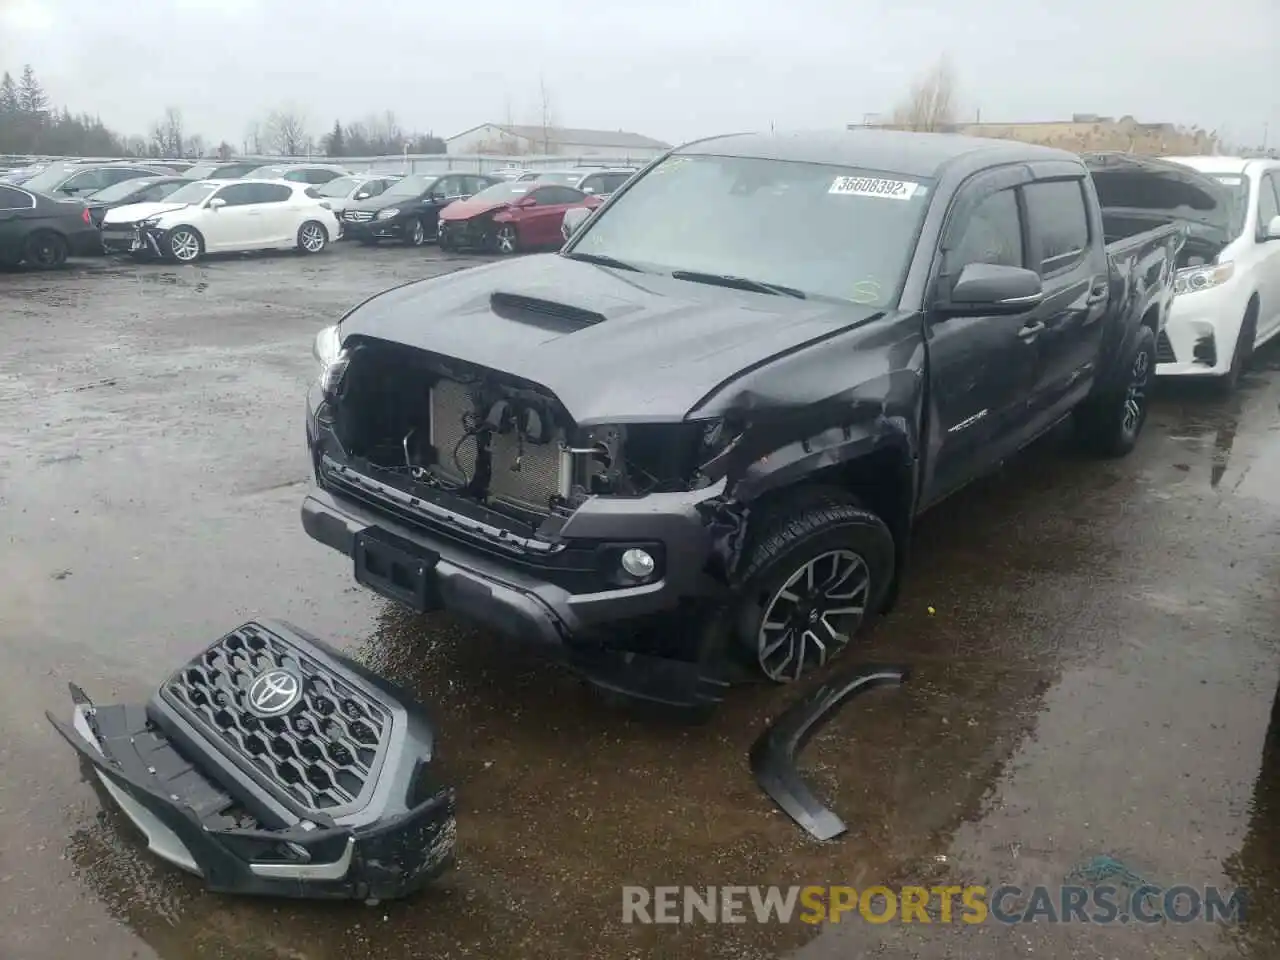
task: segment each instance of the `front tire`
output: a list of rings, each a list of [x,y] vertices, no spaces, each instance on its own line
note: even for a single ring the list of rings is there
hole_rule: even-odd
[[[47,230],[34,233],[25,243],[23,260],[35,270],[51,270],[60,268],[66,263],[69,253],[69,247],[65,238],[58,234]]]
[[[200,233],[190,226],[178,226],[169,231],[165,238],[163,250],[166,259],[183,264],[195,263],[204,254],[204,242]]]
[[[1216,380],[1215,386],[1220,394],[1229,395],[1237,389],[1239,381],[1251,358],[1257,334],[1257,309],[1255,302],[1251,302],[1248,308],[1234,347],[1231,364],[1227,372]]]
[[[1148,414],[1148,394],[1155,365],[1156,337],[1151,328],[1143,325],[1125,360],[1123,382],[1086,401],[1076,412],[1076,424],[1086,447],[1099,456],[1114,458],[1125,456],[1134,449]]]
[[[328,243],[328,233],[324,225],[316,221],[307,221],[300,226],[297,237],[297,248],[301,253],[311,255],[321,253],[326,247]]]
[[[894,574],[895,547],[892,535],[883,520],[840,490],[799,493],[770,510],[757,537],[753,536],[744,565],[735,627],[739,646],[766,678],[780,684],[800,681],[827,664],[845,648],[883,604]]]
[[[512,255],[518,252],[520,245],[518,232],[514,224],[504,223],[499,226],[494,235],[494,250],[501,255]]]
[[[421,218],[416,218],[410,223],[406,225],[404,232],[404,241],[406,245],[414,247],[420,247],[426,242],[427,230],[425,223]]]

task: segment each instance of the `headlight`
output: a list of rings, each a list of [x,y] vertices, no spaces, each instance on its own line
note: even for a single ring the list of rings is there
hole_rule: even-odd
[[[1234,270],[1234,264],[1228,261],[1220,264],[1195,266],[1181,269],[1175,274],[1174,289],[1175,296],[1209,289],[1221,285],[1232,277]]]
[[[315,338],[313,345],[313,356],[322,366],[326,366],[334,361],[341,351],[341,339],[339,325],[335,324],[326,327],[319,331]]]
[[[395,217],[400,213],[399,208],[387,208],[379,211],[376,216],[376,219],[381,220],[390,219]]]
[[[160,216],[145,219],[139,222],[138,227],[155,227],[159,225],[160,221]]]

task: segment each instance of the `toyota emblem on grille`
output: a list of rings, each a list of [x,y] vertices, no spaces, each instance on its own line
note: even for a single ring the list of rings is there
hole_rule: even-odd
[[[264,716],[275,716],[288,712],[301,698],[301,685],[298,677],[288,671],[280,669],[274,669],[259,675],[250,686],[248,694],[249,705],[258,714]]]

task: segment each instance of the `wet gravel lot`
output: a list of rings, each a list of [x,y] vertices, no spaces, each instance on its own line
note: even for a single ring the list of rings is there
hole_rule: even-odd
[[[802,957],[1280,957],[1274,902],[1280,887],[1280,717],[1277,712],[1280,539],[1280,349],[1263,351],[1234,399],[1187,387],[1161,390],[1138,452],[1116,464],[1083,460],[1055,436],[923,521],[899,608],[854,656],[911,664],[911,683],[852,704],[809,746],[806,768],[852,832],[832,845],[810,842],[756,790],[744,763],[750,741],[795,694],[761,687],[739,690],[707,726],[690,729],[636,717],[600,701],[570,678],[461,623],[410,616],[353,586],[347,561],[304,536],[297,515],[307,476],[302,417],[313,333],[357,301],[394,283],[476,264],[422,249],[351,249],[345,244],[323,256],[216,260],[190,269],[83,260],[54,275],[0,272],[0,645],[7,666],[0,677],[0,959],[333,960],[337,958],[594,957],[756,958],[799,950]],[[440,775],[459,788],[459,868],[432,890],[406,903],[320,905],[221,898],[145,854],[120,817],[105,811],[42,712],[66,709],[69,679],[102,701],[145,698],[165,672],[229,628],[254,616],[281,617],[334,641],[423,696],[441,726]],[[620,886],[828,883],[1064,883],[1076,867],[1105,854],[1156,885],[1246,885],[1256,904],[1243,931],[1201,924],[1130,927],[842,924],[820,933],[802,925],[623,926]]]

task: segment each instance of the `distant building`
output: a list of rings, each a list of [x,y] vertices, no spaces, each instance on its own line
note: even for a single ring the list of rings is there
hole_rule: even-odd
[[[635,159],[646,159],[659,155],[669,149],[670,145],[652,138],[624,131],[606,131],[550,127],[485,123],[462,132],[446,139],[446,152],[451,155],[491,154],[508,155],[542,154],[576,156],[628,157]]]
[[[1157,155],[1200,155],[1217,153],[1219,145],[1215,134],[1195,127],[1185,128],[1169,123],[1140,123],[1130,116],[1115,119],[1094,114],[1074,114],[1070,120],[997,123],[983,122],[960,122],[948,125],[944,131],[971,136],[1015,140],[1079,152],[1094,151],[1118,151]],[[893,123],[867,122],[847,124],[850,129],[867,126],[894,127]]]

